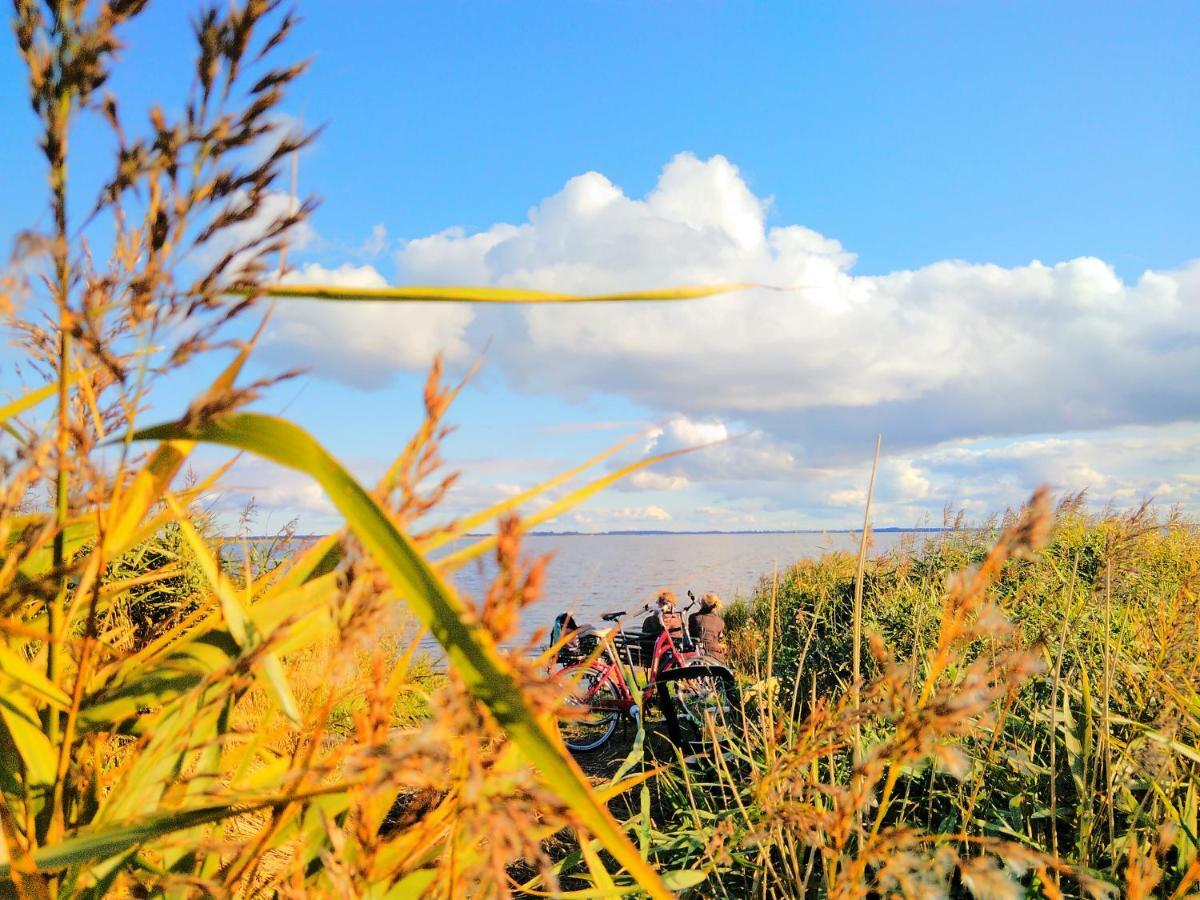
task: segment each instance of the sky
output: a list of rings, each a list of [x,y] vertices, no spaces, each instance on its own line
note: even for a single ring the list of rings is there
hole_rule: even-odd
[[[582,292],[745,280],[770,287],[680,304],[516,308],[286,303],[270,324],[250,377],[299,366],[307,373],[275,389],[257,405],[303,424],[365,481],[378,476],[420,421],[421,382],[436,351],[454,374],[483,363],[455,405],[445,457],[463,475],[444,511],[458,515],[527,488],[631,435],[641,435],[611,466],[664,450],[719,443],[642,472],[545,527],[559,530],[848,528],[860,524],[876,433],[884,438],[873,516],[878,526],[938,525],[947,507],[977,520],[1021,501],[1039,483],[1125,508],[1148,497],[1200,513],[1200,224],[1200,21],[1190,3],[437,3],[310,1],[286,54],[313,62],[286,105],[290,118],[324,130],[299,161],[300,190],[322,201],[291,254],[296,280],[348,284],[487,284]],[[124,34],[129,45],[110,84],[126,111],[185,97],[191,74],[188,0],[160,1]],[[43,167],[12,41],[0,50],[1,168],[6,174],[0,241],[47,222]],[[215,507],[226,523],[253,497],[255,531],[268,532],[295,518],[305,533],[335,528],[338,516],[316,486],[264,462],[241,461]],[[99,126],[81,121],[72,149],[72,183],[96,182],[112,163]],[[214,360],[156,392],[153,415],[175,416]],[[9,350],[0,387],[16,394]],[[221,456],[206,450],[196,466],[214,466]]]

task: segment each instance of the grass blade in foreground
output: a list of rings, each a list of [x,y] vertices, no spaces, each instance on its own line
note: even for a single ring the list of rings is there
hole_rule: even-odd
[[[455,521],[451,527],[422,542],[422,547],[427,550],[435,549],[461,536],[474,528],[496,520],[503,514],[540,495],[568,481],[584,471],[612,456],[629,445],[642,435],[634,434],[622,440],[615,445],[590,459],[564,472],[481,511],[469,515]]]
[[[742,283],[682,287],[666,289],[595,294],[571,294],[507,288],[487,287],[405,286],[382,288],[291,284],[266,286],[253,290],[254,295],[281,298],[355,301],[370,300],[410,302],[551,303],[580,302],[610,302],[684,300],[711,296],[748,289],[756,285]],[[253,292],[247,289],[235,293],[248,295]]]
[[[5,422],[9,419],[30,409],[47,399],[56,395],[59,389],[59,381],[48,383],[37,389],[33,390],[14,400],[0,407],[0,422]],[[68,374],[68,383],[74,382],[78,376],[78,371]]]
[[[175,423],[138,432],[137,439],[204,441],[246,450],[306,473],[318,481],[415,614],[442,645],[451,664],[540,771],[545,781],[630,875],[653,897],[666,898],[671,896],[654,869],[641,856],[589,786],[583,774],[532,709],[486,630],[468,618],[466,607],[371,496],[312,436],[296,425],[274,417],[247,413],[229,416],[188,429]]]
[[[630,474],[671,458],[696,451],[710,445],[701,445],[671,451],[636,461],[597,479],[565,495],[544,508],[522,520],[526,528],[533,527],[558,516],[564,512],[577,506],[604,489]],[[437,568],[443,572],[452,572],[495,547],[498,539],[496,535],[491,535],[436,561]]]

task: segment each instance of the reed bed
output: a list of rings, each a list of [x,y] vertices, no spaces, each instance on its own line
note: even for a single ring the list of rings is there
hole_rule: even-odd
[[[547,561],[524,555],[521,535],[656,459],[586,475],[628,442],[486,510],[447,522],[438,509],[455,476],[443,471],[439,452],[456,386],[434,365],[425,389],[425,416],[380,482],[364,486],[295,423],[254,412],[254,402],[288,374],[247,383],[243,369],[271,315],[267,298],[377,302],[543,302],[685,300],[738,286],[682,288],[588,298],[508,289],[399,287],[369,295],[322,285],[280,286],[289,239],[315,205],[299,196],[279,205],[281,169],[314,135],[288,128],[279,108],[306,64],[285,58],[295,16],[275,0],[246,0],[202,8],[194,21],[195,69],[181,102],[131,113],[104,90],[129,22],[143,13],[146,0],[14,0],[14,31],[48,176],[47,227],[23,234],[0,284],[0,310],[16,345],[22,382],[0,413],[0,895],[21,897],[188,896],[653,896],[945,895],[1188,894],[1200,873],[1196,857],[1196,533],[1184,522],[1139,515],[1088,518],[1077,500],[1052,511],[1044,494],[989,534],[952,535],[916,553],[873,563],[862,574],[863,684],[853,683],[854,559],[836,556],[796,567],[730,616],[746,711],[721,753],[650,758],[642,734],[614,775],[585,775],[552,727],[564,699],[538,644],[511,645],[523,609],[539,598]],[[344,527],[284,558],[224,555],[206,510],[227,469],[189,479],[187,465],[200,442],[298,470],[325,488]],[[146,422],[156,384],[203,358],[219,358],[223,368],[175,422]],[[74,128],[86,116],[108,129],[113,165],[103,184],[78,186],[69,178]],[[489,553],[499,574],[480,598],[459,594],[451,574]],[[447,667],[434,674],[418,652],[421,630],[441,643]],[[558,495],[522,521],[514,512],[553,490]],[[417,633],[393,641],[401,620]],[[489,523],[493,536],[463,539]]]
[[[0,311],[17,348],[20,381],[0,414],[0,892],[22,897],[507,895],[509,862],[522,857],[554,887],[541,841],[563,829],[604,849],[628,881],[650,896],[669,897],[668,881],[646,861],[605,805],[637,779],[597,792],[561,744],[552,724],[563,692],[525,647],[501,649],[540,590],[542,563],[523,559],[516,507],[554,488],[564,489],[539,515],[556,516],[644,463],[565,487],[611,451],[502,503],[454,522],[438,518],[438,505],[455,477],[440,470],[444,417],[455,394],[435,365],[425,391],[425,417],[377,485],[362,485],[308,433],[291,422],[251,411],[256,399],[293,373],[247,382],[244,367],[271,315],[266,297],[355,301],[361,295],[325,285],[281,286],[289,240],[316,204],[280,190],[281,171],[315,135],[291,127],[280,106],[307,63],[285,57],[296,15],[277,0],[202,5],[193,21],[195,67],[181,100],[130,113],[105,89],[130,22],[143,14],[147,0],[14,0],[13,27],[47,174],[49,215],[44,228],[22,234],[0,284]],[[193,450],[202,441],[298,470],[322,486],[345,519],[343,528],[286,558],[224,559],[205,509],[229,466],[197,479],[187,477]],[[681,288],[590,298],[519,290],[398,287],[368,299],[410,302],[541,302],[683,300],[730,288]],[[146,422],[159,382],[206,357],[219,357],[223,369],[174,422]],[[111,169],[99,185],[71,178],[72,139],[84,117],[106,132]],[[499,575],[483,597],[464,597],[450,586],[451,573],[485,554],[495,555]],[[418,640],[388,641],[402,618],[441,643],[448,671],[434,679],[417,653]],[[490,522],[497,532],[431,562],[433,551]]]
[[[1052,511],[1041,493],[1025,511],[977,529],[953,531],[868,562],[863,593],[864,631],[871,637],[860,712],[854,712],[851,628],[856,559],[838,553],[792,566],[762,584],[755,597],[735,604],[729,615],[735,662],[751,683],[775,687],[751,700],[754,713],[736,749],[738,778],[713,777],[707,792],[671,790],[674,829],[702,810],[686,861],[711,867],[714,896],[890,895],[1061,896],[1190,896],[1198,880],[1196,806],[1199,766],[1196,575],[1200,570],[1200,530],[1177,514],[1086,512],[1083,496],[1068,497]],[[855,762],[855,730],[864,733],[865,754]]]

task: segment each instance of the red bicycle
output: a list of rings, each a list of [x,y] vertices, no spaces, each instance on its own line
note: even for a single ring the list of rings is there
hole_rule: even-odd
[[[612,737],[620,720],[637,722],[647,709],[657,702],[667,720],[668,731],[677,745],[699,744],[718,729],[726,729],[737,708],[735,682],[732,672],[721,662],[688,646],[677,646],[658,607],[645,606],[640,610],[611,612],[600,617],[611,626],[586,626],[573,633],[578,646],[592,649],[581,661],[569,662],[555,674],[571,683],[570,693],[557,725],[567,748],[583,752],[599,749]],[[637,639],[628,639],[619,623],[625,616],[648,609],[663,625],[646,662]],[[646,668],[645,684],[639,687],[633,674],[634,667]],[[682,642],[688,642],[685,618]],[[640,653],[634,661],[634,648]]]

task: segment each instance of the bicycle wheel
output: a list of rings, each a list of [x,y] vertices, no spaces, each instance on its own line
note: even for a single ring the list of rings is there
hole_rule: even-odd
[[[701,655],[687,659],[682,666],[670,671],[664,678],[673,702],[674,724],[678,742],[690,746],[717,743],[726,743],[736,735],[741,715],[734,676],[727,666],[712,657]]]
[[[568,748],[574,751],[586,752],[599,748],[611,738],[624,707],[606,670],[587,664],[580,664],[561,669],[557,677],[568,680],[571,685],[557,723],[560,735]]]

